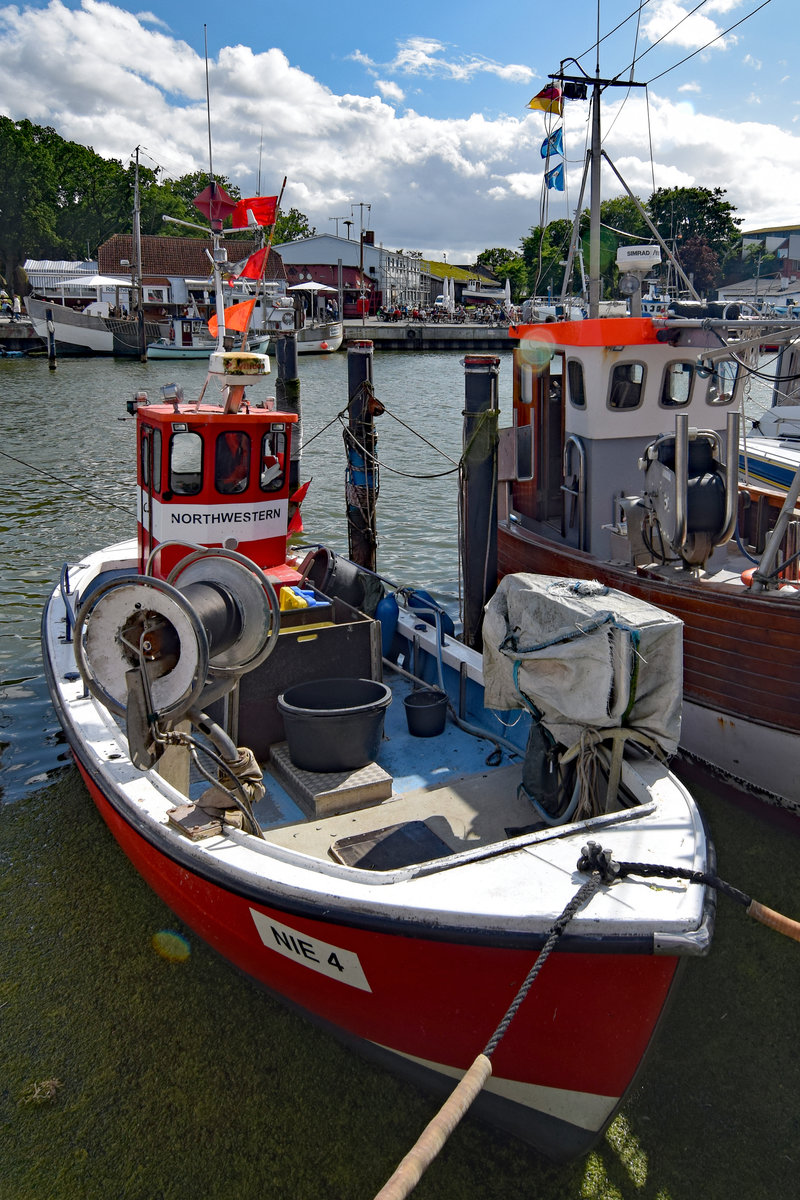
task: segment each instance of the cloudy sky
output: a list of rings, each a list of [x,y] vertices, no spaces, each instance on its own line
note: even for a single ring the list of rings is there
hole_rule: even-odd
[[[460,0],[344,5],[314,0],[242,0],[226,5],[200,0],[166,0],[148,9],[93,0],[44,0],[0,7],[0,113],[55,128],[60,135],[127,163],[137,145],[143,162],[174,176],[209,166],[204,38],[208,45],[213,167],[253,195],[260,170],[262,193],[276,193],[286,175],[285,207],[298,207],[321,232],[346,232],[347,217],[374,229],[377,242],[463,263],[488,246],[514,247],[541,218],[543,162],[539,152],[548,118],[526,106],[564,59],[594,74],[598,50],[602,77],[633,78],[648,88],[608,88],[603,100],[604,147],[632,190],[646,198],[655,186],[723,187],[747,227],[800,222],[800,89],[797,85],[799,29],[795,0],[643,0],[600,0],[574,0],[567,4],[534,5],[528,0]],[[588,114],[587,105],[572,101],[564,112],[566,190],[547,192],[549,219],[571,216],[578,199]],[[603,195],[619,195],[622,189],[606,167]]]

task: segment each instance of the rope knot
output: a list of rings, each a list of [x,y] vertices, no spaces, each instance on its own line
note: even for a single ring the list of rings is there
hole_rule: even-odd
[[[597,843],[590,841],[582,849],[581,856],[578,861],[577,869],[584,873],[597,873],[604,883],[612,883],[620,874],[620,865],[614,861],[610,850],[605,850]]]

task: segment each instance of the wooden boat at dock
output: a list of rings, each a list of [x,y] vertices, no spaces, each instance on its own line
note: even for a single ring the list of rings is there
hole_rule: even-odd
[[[748,378],[757,368],[759,349],[769,338],[784,348],[773,386],[778,397],[796,389],[797,329],[771,317],[740,319],[734,305],[672,305],[664,316],[633,315],[622,319],[598,319],[599,271],[594,268],[589,320],[515,326],[513,420],[502,433],[498,535],[498,575],[528,571],[595,579],[675,614],[684,622],[684,651],[682,748],[743,785],[792,810],[800,812],[800,779],[796,767],[800,743],[800,592],[798,576],[800,474],[794,471],[784,495],[754,479],[739,483],[739,407]],[[594,82],[592,154],[600,155],[599,92],[604,81]],[[592,222],[594,226],[599,196],[592,196]]]
[[[50,298],[45,299],[30,295],[25,298],[26,311],[36,334],[48,345],[51,325],[58,354],[77,355],[105,355],[121,357],[135,357],[139,355],[140,332],[136,316],[109,316],[109,305],[105,302],[96,303],[82,311]],[[159,322],[149,319],[144,322],[144,338],[154,341],[165,332]]]
[[[521,575],[503,581],[483,626],[484,653],[457,636],[450,614],[417,585],[398,586],[323,547],[287,553],[291,506],[297,505],[290,444],[298,414],[279,410],[261,394],[270,363],[263,355],[217,351],[210,357],[208,386],[194,399],[172,384],[152,403],[141,392],[129,406],[137,421],[137,537],[94,553],[76,554],[53,591],[43,619],[44,661],[54,705],[87,788],[109,828],[138,871],[186,925],[242,971],[366,1054],[437,1090],[447,1089],[485,1046],[555,924],[586,878],[577,868],[592,838],[620,860],[673,864],[689,872],[714,870],[714,854],[694,800],[663,761],[677,743],[680,721],[681,621],[601,585]],[[568,925],[539,980],[498,1044],[476,1112],[561,1160],[585,1152],[601,1134],[631,1085],[685,958],[707,952],[713,930],[713,895],[702,881],[655,887],[628,877],[602,887]],[[354,419],[370,421],[371,346],[349,348]],[[478,386],[488,407],[496,406],[496,363],[480,359],[467,363],[467,396]]]

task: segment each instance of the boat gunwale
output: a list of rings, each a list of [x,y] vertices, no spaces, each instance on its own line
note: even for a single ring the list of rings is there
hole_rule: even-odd
[[[69,732],[68,742],[83,774],[116,815],[159,853],[177,865],[257,903],[320,918],[320,895],[287,880],[277,880],[220,860],[227,850],[265,855],[287,869],[335,878],[376,893],[375,897],[326,894],[327,918],[333,922],[393,930],[409,935],[413,931],[445,941],[453,937],[490,943],[533,945],[542,932],[504,926],[500,922],[513,919],[498,913],[483,914],[485,927],[475,929],[476,911],[469,912],[470,926],[446,922],[450,911],[414,908],[397,899],[393,911],[376,912],[375,904],[386,886],[401,885],[491,859],[522,854],[547,842],[573,836],[585,837],[597,829],[613,827],[652,815],[658,807],[656,802],[574,824],[511,839],[444,858],[390,872],[373,872],[319,859],[231,829],[205,844],[191,842],[151,814],[145,815],[125,790],[125,783],[141,781],[161,795],[159,803],[180,804],[186,798],[164,780],[155,780],[135,770],[129,760],[121,726],[94,699],[87,697],[120,756],[109,764],[83,744],[79,723],[54,674],[55,664],[46,652],[45,669],[59,720]],[[673,943],[685,936],[690,942],[703,922],[661,932],[651,916],[651,932],[607,932],[603,927],[613,923],[612,916],[590,921],[596,930],[589,940],[596,949],[600,938],[611,951],[615,946],[648,953],[659,935]],[[664,775],[682,796],[687,809],[686,828],[695,828],[693,857],[695,870],[709,844],[700,814],[688,792],[669,771]],[[56,637],[56,605],[64,601],[57,587],[48,601],[42,618],[43,638]],[[92,558],[104,561],[108,551],[97,551],[81,566],[91,572]],[[579,932],[568,937],[568,945],[577,946],[583,938]],[[107,549],[118,552],[127,543]],[[536,917],[543,925],[549,914]],[[625,771],[634,769],[626,762]]]

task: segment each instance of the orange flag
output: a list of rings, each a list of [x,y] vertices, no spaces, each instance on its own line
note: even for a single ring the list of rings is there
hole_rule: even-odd
[[[250,317],[256,302],[255,298],[244,302],[240,303],[224,310],[225,328],[233,331],[245,332],[249,325]],[[208,320],[208,327],[212,336],[216,337],[218,333],[218,321],[215,314]]]

